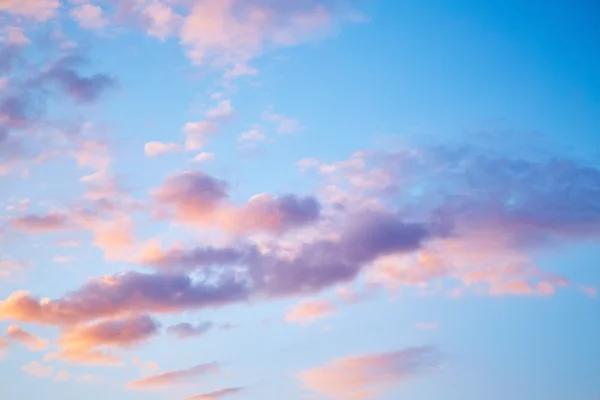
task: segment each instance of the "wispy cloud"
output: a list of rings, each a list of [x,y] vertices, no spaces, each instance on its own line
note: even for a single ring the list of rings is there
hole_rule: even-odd
[[[439,356],[437,350],[429,347],[417,347],[393,352],[359,356],[353,356],[335,360],[330,363],[301,373],[298,377],[306,388],[334,399],[345,400],[349,399],[358,400],[366,400],[378,398],[390,390],[417,374],[426,372],[439,364]]]
[[[171,386],[184,383],[188,383],[192,379],[206,375],[214,375],[220,373],[220,368],[218,363],[209,363],[207,364],[202,364],[186,369],[170,371],[127,383],[127,387],[135,389],[158,388]]]

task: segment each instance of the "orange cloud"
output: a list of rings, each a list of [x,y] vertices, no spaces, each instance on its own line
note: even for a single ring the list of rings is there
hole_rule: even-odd
[[[212,362],[214,363],[201,364],[188,369],[176,370],[155,375],[128,383],[127,386],[134,389],[159,388],[185,383],[193,378],[209,374],[214,375],[220,373],[220,368],[218,363]]]
[[[394,352],[363,356],[356,356],[339,359],[325,365],[301,373],[298,378],[306,388],[334,399],[345,400],[368,400],[377,398],[414,375],[425,371],[437,365],[439,358],[435,349],[427,347],[417,347]]]
[[[21,343],[33,351],[37,351],[45,349],[48,342],[42,339],[35,335],[28,333],[18,326],[12,325],[7,328],[6,337],[10,340]]]
[[[158,333],[158,324],[148,316],[141,316],[129,318],[103,321],[86,325],[78,325],[68,328],[61,335],[57,343],[63,348],[57,353],[52,353],[46,356],[47,360],[58,358],[75,363],[86,364],[115,365],[122,365],[121,361],[113,355],[98,349],[98,347],[127,348],[147,340]]]
[[[335,310],[333,306],[330,302],[318,300],[308,300],[298,304],[290,309],[285,318],[287,322],[307,324],[313,321],[333,314]]]

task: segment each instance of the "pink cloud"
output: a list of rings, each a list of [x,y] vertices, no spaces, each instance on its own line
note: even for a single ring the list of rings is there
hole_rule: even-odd
[[[158,334],[158,324],[148,316],[141,316],[122,319],[107,320],[87,325],[68,326],[62,333],[57,343],[62,348],[56,353],[51,353],[46,356],[46,360],[60,359],[79,364],[114,365],[122,365],[121,361],[116,356],[96,348],[128,348],[143,342]]]
[[[38,215],[32,214],[16,218],[12,220],[12,225],[17,229],[33,233],[38,233],[49,232],[67,229],[70,226],[68,218],[64,214],[56,212],[52,212],[45,215]]]
[[[55,16],[61,4],[59,0],[0,0],[0,11],[4,11],[10,13],[23,16],[34,20],[45,21]]]
[[[54,379],[57,382],[66,382],[70,380],[71,379],[71,375],[66,371],[65,370],[62,370],[58,371]]]
[[[158,333],[158,325],[153,319],[148,316],[140,316],[123,319],[109,320],[87,325],[80,325],[67,329],[61,336],[58,343],[69,348],[90,348],[103,346],[114,347],[129,347],[149,339]]]
[[[134,389],[139,389],[160,388],[172,386],[180,384],[184,384],[199,377],[207,375],[215,375],[220,373],[220,368],[218,364],[213,362],[214,363],[202,364],[186,369],[170,371],[127,383],[127,387]]]
[[[154,157],[166,154],[173,153],[180,151],[182,148],[179,144],[175,143],[151,142],[145,143],[144,150],[145,154],[150,157]]]
[[[43,379],[48,378],[53,374],[53,367],[45,365],[37,361],[33,361],[21,367],[21,370],[39,379]]]
[[[214,159],[215,157],[216,156],[212,153],[208,152],[202,152],[198,154],[197,154],[192,161],[197,163],[201,163],[209,161]]]
[[[222,0],[224,1],[204,1],[196,3],[185,17],[180,34],[180,40],[187,50],[189,56],[195,64],[210,62],[220,65],[230,65],[243,64],[262,53],[266,45],[289,46],[322,34],[332,25],[333,17],[330,11],[322,4],[306,1],[282,4],[267,4],[255,1]]]
[[[306,300],[292,307],[288,312],[285,318],[287,322],[304,324],[332,315],[335,311],[334,307],[330,302],[319,300]]]
[[[169,36],[177,32],[182,22],[182,17],[171,8],[162,2],[154,2],[145,6],[142,11],[145,26],[149,35],[157,37],[162,40],[164,40]]]
[[[210,138],[219,132],[219,126],[213,122],[207,121],[200,121],[196,122],[189,122],[184,125],[183,130],[186,136],[185,147],[188,150],[200,150],[205,146]]]
[[[17,325],[12,325],[7,328],[6,336],[9,340],[14,341],[20,343],[28,348],[33,351],[37,351],[44,350],[48,344],[48,340],[44,340],[37,336],[29,333],[25,331]]]
[[[88,29],[101,29],[107,24],[107,20],[103,16],[102,8],[98,6],[90,4],[84,4],[71,9],[70,14],[75,21],[82,27]]]
[[[285,195],[277,198],[267,194],[254,195],[246,204],[239,206],[232,205],[228,201],[228,183],[197,171],[189,171],[169,176],[162,185],[152,193],[161,209],[173,212],[175,219],[185,224],[202,227],[214,227],[223,229],[230,232],[242,232],[261,231],[282,232],[314,222],[320,217],[320,205],[316,199],[310,196],[302,197],[294,195]]]
[[[244,389],[240,387],[234,387],[230,388],[227,388],[207,393],[203,393],[194,395],[190,397],[186,398],[186,400],[217,400],[232,395],[237,394],[243,391]]]
[[[406,349],[401,351],[362,356],[355,356],[339,359],[325,365],[301,373],[298,378],[306,388],[334,399],[347,400],[364,400],[375,399],[398,386],[415,375],[427,371],[438,364],[438,356],[436,350],[428,347]]]

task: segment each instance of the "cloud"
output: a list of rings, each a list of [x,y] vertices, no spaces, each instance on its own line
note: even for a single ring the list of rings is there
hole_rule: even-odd
[[[67,382],[71,379],[71,375],[66,371],[65,370],[61,370],[59,371],[58,371],[54,379],[57,382]]]
[[[182,148],[179,144],[175,143],[151,142],[145,143],[144,150],[145,154],[150,157],[160,156],[160,155],[172,153],[180,151]]]
[[[154,191],[153,195],[160,204],[173,208],[177,219],[194,221],[198,222],[210,219],[212,213],[221,201],[227,198],[228,185],[224,181],[217,179],[198,171],[189,171],[168,176],[163,185]]]
[[[225,80],[230,80],[242,76],[253,76],[259,74],[257,69],[246,64],[238,63],[232,67],[225,71],[224,76]]]
[[[239,207],[227,203],[229,185],[225,182],[198,171],[188,171],[169,176],[161,186],[152,192],[160,208],[165,212],[170,212],[176,220],[186,224],[202,227],[216,227],[232,232],[268,231],[275,232],[281,232],[306,225],[318,220],[320,215],[321,207],[317,200],[312,196],[300,197],[292,194],[276,197],[266,194],[255,195],[245,204]]]
[[[335,310],[333,305],[329,302],[320,300],[306,300],[296,305],[289,310],[285,318],[287,322],[305,324],[324,317],[329,316],[334,313]]]
[[[298,378],[307,389],[324,395],[332,399],[349,400],[366,400],[378,398],[415,375],[429,370],[437,365],[440,358],[436,349],[429,347],[415,347],[399,351],[361,356],[353,356],[335,360],[331,363],[300,373]]]
[[[192,161],[197,163],[201,163],[209,161],[214,159],[215,157],[216,156],[212,153],[208,152],[200,152],[200,153],[196,155]]]
[[[44,350],[48,344],[48,340],[44,340],[37,336],[29,333],[25,331],[17,325],[12,325],[7,328],[6,332],[6,336],[9,340],[17,342],[25,346],[33,351],[37,351]]]
[[[191,380],[206,375],[215,375],[220,373],[219,363],[212,363],[202,364],[186,369],[170,371],[127,383],[127,387],[134,389],[160,388],[177,385],[182,383],[186,383]]]
[[[81,348],[86,349],[103,346],[114,347],[129,347],[144,341],[157,334],[159,326],[158,323],[148,316],[139,316],[122,319],[103,321],[93,324],[76,326],[65,331],[61,336],[58,343],[69,348]]]
[[[234,115],[234,111],[231,105],[230,100],[221,100],[214,109],[210,109],[207,113],[207,118],[214,120],[222,120],[230,118]]]
[[[69,220],[64,214],[57,212],[52,212],[45,215],[38,215],[32,214],[16,218],[12,220],[12,226],[17,229],[32,233],[52,232],[67,229],[69,226]]]
[[[222,66],[244,64],[262,53],[268,46],[290,46],[324,34],[332,27],[334,18],[334,10],[328,6],[327,2],[302,1],[281,3],[267,2],[254,0],[248,1],[227,0],[223,1],[208,0],[195,3],[185,17],[180,33],[180,39],[192,61],[198,65],[208,62]]]
[[[80,103],[92,103],[98,100],[101,95],[109,89],[116,87],[117,83],[115,79],[108,75],[99,73],[89,76],[82,76],[75,68],[85,64],[87,61],[84,57],[78,54],[71,54],[63,57],[54,64],[50,66],[49,70],[39,77],[39,82],[52,84],[58,88],[74,100]]]
[[[262,114],[262,118],[267,121],[275,125],[276,132],[280,134],[285,134],[289,135],[297,133],[303,130],[304,128],[298,120],[284,116],[284,115],[274,113],[270,111],[267,111]]]
[[[94,279],[77,290],[58,300],[39,300],[24,292],[15,292],[0,304],[0,319],[4,320],[8,319],[52,325],[64,325],[104,318],[108,318],[135,312],[151,311],[164,313],[193,308],[216,306],[246,299],[249,293],[246,284],[224,274],[220,279],[211,284],[193,281],[189,276],[169,274],[146,274],[135,272],[128,272],[102,278]]]
[[[45,360],[60,359],[78,364],[107,365],[123,365],[118,357],[97,348],[128,348],[143,342],[158,334],[158,323],[148,316],[138,316],[136,317],[128,317],[123,319],[107,320],[87,325],[79,325],[69,326],[63,330],[57,343],[62,348],[57,352],[46,355]]]
[[[213,328],[214,324],[208,321],[206,322],[202,322],[195,326],[189,323],[181,323],[171,326],[167,328],[167,333],[182,339],[201,336],[205,334]]]
[[[73,19],[82,27],[88,29],[102,29],[107,23],[106,19],[103,17],[102,8],[98,6],[90,4],[84,4],[71,9],[70,14]]]
[[[266,140],[266,136],[257,128],[259,127],[256,127],[244,132],[239,136],[238,140],[244,142],[257,142]]]
[[[197,122],[189,122],[184,125],[183,130],[186,136],[185,147],[188,150],[199,150],[207,144],[209,138],[217,134],[219,130],[219,126],[213,122],[207,121],[199,121]]]
[[[21,27],[14,26],[10,26],[5,29],[7,33],[5,39],[7,43],[19,46],[26,45],[31,43],[30,39],[26,36]]]
[[[157,37],[162,40],[175,33],[179,28],[182,22],[182,17],[175,12],[172,8],[161,2],[154,2],[144,6],[142,13],[145,26],[149,35]]]
[[[18,15],[28,18],[40,21],[45,21],[55,16],[60,6],[60,0],[0,0],[0,11],[2,11]]]
[[[14,278],[14,277],[18,275],[29,266],[29,263],[24,261],[19,260],[7,259],[0,259],[0,279],[5,280],[10,280]]]
[[[231,388],[226,388],[211,392],[207,393],[197,394],[190,397],[186,398],[186,400],[217,400],[226,397],[242,392],[245,388],[237,387],[233,387]]]
[[[39,379],[44,379],[50,377],[53,373],[53,367],[45,365],[37,361],[33,361],[21,367],[21,370]]]

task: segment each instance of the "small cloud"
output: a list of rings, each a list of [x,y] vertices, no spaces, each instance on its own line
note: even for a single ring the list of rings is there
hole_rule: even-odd
[[[153,373],[154,373],[159,370],[159,366],[157,363],[149,361],[143,361],[138,358],[133,358],[131,363],[139,368],[142,375],[147,375]]]
[[[289,135],[297,133],[304,129],[303,125],[297,120],[286,116],[281,114],[277,114],[269,110],[262,113],[262,119],[271,123],[275,125],[276,132],[280,134]]]
[[[155,375],[128,383],[127,386],[134,389],[157,388],[168,387],[187,382],[204,375],[214,375],[220,373],[219,363],[214,363],[202,364],[187,369],[175,370]]]
[[[241,142],[257,142],[266,140],[266,135],[260,131],[258,127],[253,127],[253,128],[241,134],[238,139]]]
[[[198,154],[197,154],[192,161],[197,163],[201,163],[209,161],[214,159],[215,157],[214,153],[206,152],[202,152]]]
[[[214,326],[213,322],[206,321],[208,322],[202,322],[195,326],[189,323],[181,323],[167,328],[167,333],[182,339],[201,336],[211,330]]]
[[[233,116],[234,112],[233,108],[232,108],[230,100],[221,100],[216,107],[212,109],[207,112],[207,118],[214,120],[224,120],[229,118]]]
[[[71,17],[82,27],[87,29],[91,29],[95,30],[102,29],[107,23],[106,19],[103,17],[103,13],[101,7],[95,5],[89,4],[83,4],[83,5],[73,8],[70,12]]]
[[[258,70],[253,67],[243,63],[237,63],[231,68],[225,71],[224,76],[225,80],[229,80],[243,76],[253,76],[258,74]]]
[[[332,304],[326,301],[316,300],[307,300],[292,307],[288,312],[285,318],[287,322],[294,323],[306,324],[318,319],[328,316],[334,313],[335,310]]]
[[[6,332],[6,336],[9,340],[17,342],[25,346],[29,349],[33,351],[37,351],[45,349],[48,342],[47,340],[44,340],[35,335],[28,333],[18,326],[12,325],[7,328]]]
[[[59,370],[61,371],[58,371],[54,379],[57,382],[65,382],[69,381],[71,377],[69,373],[68,372],[64,370]]]
[[[154,157],[166,154],[178,152],[183,149],[180,144],[174,143],[167,143],[152,141],[154,142],[149,142],[145,144],[144,149],[145,155],[149,157]]]
[[[53,372],[53,367],[45,365],[38,361],[33,361],[21,367],[21,370],[28,374],[33,376],[39,379],[43,379],[47,378],[51,376]]]
[[[219,132],[219,126],[213,122],[205,121],[200,121],[198,122],[189,122],[184,125],[183,130],[186,136],[185,148],[188,150],[199,150],[207,144],[209,138]]]
[[[15,45],[26,45],[31,43],[30,39],[25,35],[21,27],[10,26],[5,29],[6,31],[6,36],[5,40],[9,43]]]
[[[102,376],[91,374],[81,374],[76,380],[76,382],[84,384],[88,384],[99,383],[103,381],[103,380]]]

